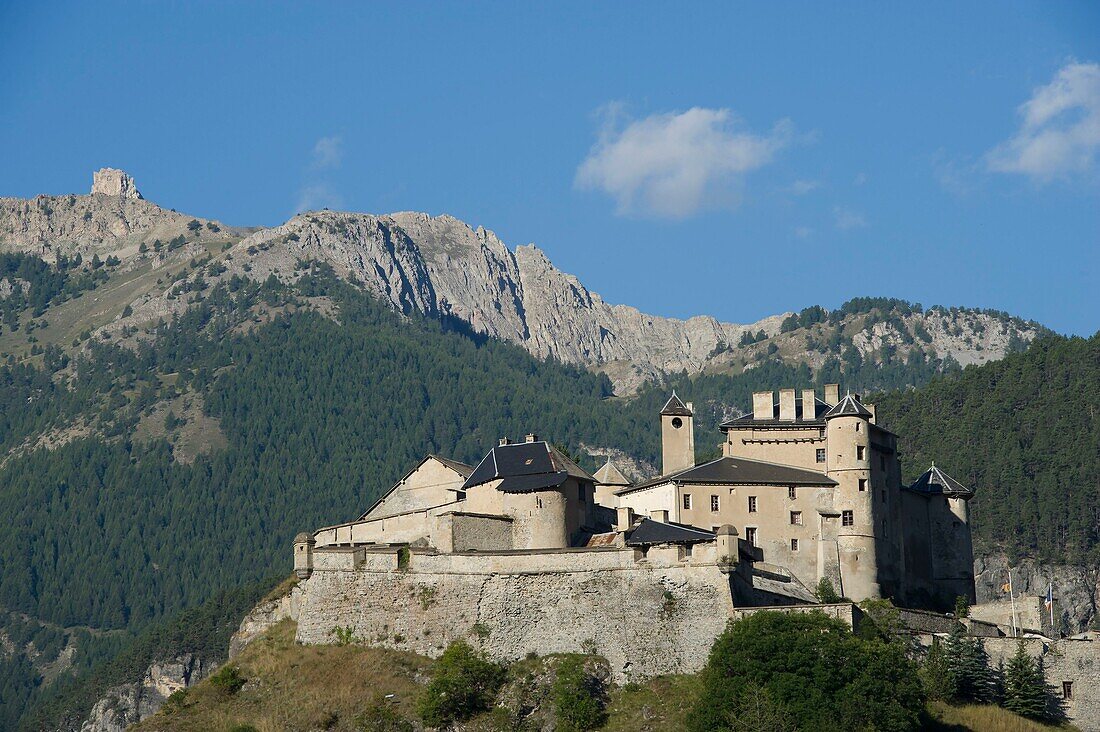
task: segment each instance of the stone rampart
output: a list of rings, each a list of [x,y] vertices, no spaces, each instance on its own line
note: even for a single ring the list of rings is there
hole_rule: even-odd
[[[413,550],[404,569],[397,568],[396,552],[377,550],[317,550],[313,575],[299,585],[301,593],[297,640],[313,644],[333,642],[336,629],[347,629],[362,642],[438,656],[450,642],[463,638],[501,660],[516,660],[530,653],[592,652],[606,657],[618,682],[670,673],[694,672],[702,668],[714,640],[734,614],[728,576],[712,561],[693,556],[681,561],[664,561],[670,557],[655,557],[636,562],[634,549],[466,554],[441,554]]]
[[[1049,640],[1031,637],[1022,639],[1026,649],[1032,657],[1041,659],[1045,678],[1051,695],[1061,703],[1063,712],[1074,725],[1085,732],[1100,732],[1100,644],[1094,641],[1073,639]],[[992,665],[996,667],[999,662],[1007,663],[1016,651],[1019,638],[984,638],[984,646]]]

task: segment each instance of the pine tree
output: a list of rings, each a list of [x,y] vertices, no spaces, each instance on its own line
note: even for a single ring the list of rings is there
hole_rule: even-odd
[[[1024,643],[1021,639],[1014,655],[1009,661],[1006,667],[1004,689],[1005,694],[1004,707],[1024,717],[1039,720],[1048,718],[1045,688],[1045,682],[1039,663],[1026,652]]]
[[[965,702],[988,703],[995,701],[997,694],[997,675],[990,669],[987,656],[980,639],[967,637],[963,626],[958,626],[948,637],[944,644],[944,652],[947,668],[955,684],[955,701]]]
[[[949,665],[944,645],[938,638],[934,638],[933,642],[926,655],[920,669],[920,675],[926,696],[930,699],[944,701],[949,701],[955,699],[957,695],[957,683]]]

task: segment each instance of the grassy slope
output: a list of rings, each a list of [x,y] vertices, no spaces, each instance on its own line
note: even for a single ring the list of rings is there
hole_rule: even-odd
[[[133,728],[136,732],[186,732],[194,730],[223,731],[246,723],[260,732],[294,729],[360,730],[374,728],[366,725],[368,718],[377,721],[376,709],[379,704],[405,720],[415,720],[416,698],[430,673],[432,660],[413,654],[360,646],[300,646],[294,642],[295,624],[285,620],[249,646],[235,662],[247,682],[236,695],[228,695],[207,681],[187,691],[181,700],[170,701],[162,711]],[[670,676],[611,690],[606,724],[601,729],[611,732],[677,732],[686,728],[686,715],[700,687],[695,676]],[[1055,728],[1031,722],[1000,708],[978,706],[956,707],[934,702],[928,709],[939,732],[1039,732]],[[465,730],[500,730],[498,715],[484,714],[465,725]],[[523,674],[528,662],[519,662],[511,672]]]

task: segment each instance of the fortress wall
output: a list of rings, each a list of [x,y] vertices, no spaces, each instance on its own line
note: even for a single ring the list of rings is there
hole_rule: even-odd
[[[1046,681],[1054,697],[1061,697],[1064,681],[1072,682],[1072,699],[1063,701],[1063,708],[1072,724],[1086,732],[1100,732],[1100,646],[1095,641],[1066,639],[1051,641],[1035,638],[1027,638],[1022,641],[1031,657],[1041,658]],[[991,663],[995,668],[1000,660],[1006,663],[1016,651],[1018,638],[986,638],[983,643]]]
[[[302,594],[297,637],[303,643],[332,643],[334,628],[350,627],[356,637],[370,643],[436,656],[452,641],[463,638],[501,660],[517,660],[528,653],[595,652],[609,659],[616,682],[665,674],[697,671],[704,665],[712,643],[734,613],[728,577],[713,565],[654,567],[630,563],[629,567],[606,567],[634,554],[630,551],[597,552],[485,557],[414,554],[408,571],[338,570],[317,568],[300,586]],[[556,558],[570,563],[569,570],[500,573],[489,568],[495,565],[525,566],[524,558],[544,568]],[[451,561],[479,559],[450,565],[464,572],[444,570]]]

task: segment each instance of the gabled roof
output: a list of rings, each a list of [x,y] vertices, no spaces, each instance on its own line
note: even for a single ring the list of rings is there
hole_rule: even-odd
[[[482,459],[466,480],[461,489],[466,490],[472,487],[501,479],[498,489],[505,492],[528,492],[558,487],[569,477],[594,483],[594,478],[561,452],[544,441],[497,445]]]
[[[827,403],[816,396],[809,410],[805,410],[803,400],[800,396],[796,396],[795,404],[796,408],[796,418],[794,423],[820,423],[826,412],[832,407]],[[755,422],[776,422],[777,424],[788,425],[793,423],[789,420],[780,421],[778,417],[779,411],[779,401],[773,401],[771,416],[764,420],[756,420],[753,411],[747,412],[721,423],[718,428],[725,430]]]
[[[767,485],[793,486],[803,485],[832,486],[838,483],[822,473],[780,464],[734,457],[723,457],[703,464],[653,479],[619,491],[619,495],[670,482],[679,483],[730,485]]]
[[[927,494],[939,494],[957,497],[968,498],[974,495],[973,489],[966,487],[942,471],[933,464],[930,468],[908,487],[911,491]]]
[[[693,416],[693,412],[680,400],[674,392],[660,412],[660,416]]]
[[[680,544],[688,544],[715,540],[715,533],[700,528],[684,524],[674,523],[665,523],[648,518],[644,518],[627,533],[625,542],[627,546],[642,546],[673,543]]]
[[[412,475],[430,460],[434,460],[456,473],[459,477],[468,478],[475,468],[470,465],[434,454],[429,453],[404,474],[401,478],[371,504],[365,512],[360,516],[360,521],[369,514]]]
[[[849,393],[840,402],[825,413],[824,418],[827,420],[834,417],[847,416],[856,416],[870,418],[874,415],[861,403],[857,397]]]
[[[609,456],[605,464],[595,472],[594,477],[597,483],[604,485],[621,486],[627,486],[632,483],[612,462]]]

